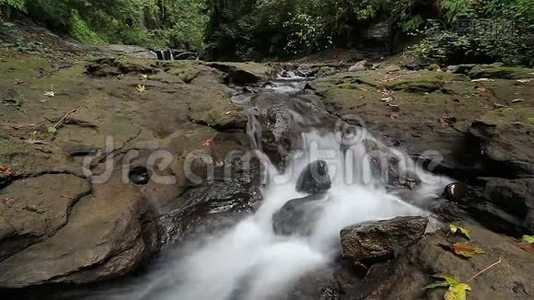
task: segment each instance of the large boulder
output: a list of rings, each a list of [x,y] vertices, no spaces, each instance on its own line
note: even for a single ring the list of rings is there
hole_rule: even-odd
[[[331,185],[331,181],[330,177],[328,173],[328,166],[326,162],[322,160],[318,160],[309,164],[301,173],[297,180],[296,189],[299,192],[313,194],[321,193],[325,192],[330,189]]]
[[[289,201],[273,215],[272,222],[273,220],[273,230],[278,235],[308,235],[312,233],[314,221],[317,219],[322,210],[322,205],[326,195],[320,194],[315,194],[302,198],[294,199]]]
[[[91,195],[81,179],[76,179],[66,175],[44,175],[35,179],[44,181],[27,191],[28,195],[40,195],[31,189],[41,188],[43,198],[21,199],[21,203],[33,201],[42,201],[37,204],[27,204],[26,212],[34,215],[35,221],[27,220],[25,230],[28,236],[40,234],[45,235],[47,239],[33,240],[22,248],[18,247],[16,252],[0,261],[0,288],[14,288],[53,283],[85,283],[120,276],[132,271],[139,266],[145,256],[147,247],[142,237],[142,226],[140,218],[139,195],[132,186],[125,184],[117,177],[102,185],[93,185]],[[6,189],[13,190],[18,188],[18,181]],[[15,196],[21,197],[25,194],[20,191]],[[58,188],[66,193],[55,193]],[[12,246],[9,250],[16,250]],[[28,184],[34,183],[33,179]]]
[[[370,221],[344,228],[340,233],[342,253],[343,257],[353,262],[370,261],[376,261],[390,258],[394,255],[417,242],[423,235],[429,220],[425,217],[413,216],[399,217],[393,219],[380,221]]]

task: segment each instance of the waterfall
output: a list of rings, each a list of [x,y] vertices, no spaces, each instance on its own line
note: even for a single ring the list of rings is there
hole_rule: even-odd
[[[440,193],[448,180],[426,172],[400,151],[386,147],[362,127],[354,134],[359,138],[346,142],[347,137],[335,132],[327,133],[311,130],[302,134],[303,148],[291,154],[289,163],[284,172],[276,172],[272,165],[269,169],[272,173],[263,191],[264,199],[260,208],[252,215],[244,219],[232,228],[210,237],[202,243],[177,250],[175,256],[167,257],[157,270],[138,283],[127,292],[127,298],[138,299],[231,300],[235,299],[250,300],[275,299],[289,289],[296,280],[307,273],[332,263],[340,254],[339,233],[343,227],[370,220],[378,220],[409,215],[428,215],[419,205]],[[319,215],[311,220],[312,230],[310,235],[279,236],[273,232],[273,216],[288,200],[304,197],[295,188],[299,174],[311,161],[324,160],[328,165],[332,186],[320,204],[322,209]],[[397,158],[399,172],[414,172],[421,180],[420,185],[410,193],[410,202],[403,201],[398,193],[387,188],[383,173],[373,167],[373,156],[365,144],[370,142]],[[252,115],[247,130],[253,146],[261,150],[262,125]],[[283,85],[278,87],[281,93],[287,93],[289,88]],[[276,84],[266,88],[277,89]]]

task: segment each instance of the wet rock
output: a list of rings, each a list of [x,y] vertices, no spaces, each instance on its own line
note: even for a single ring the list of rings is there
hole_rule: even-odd
[[[468,193],[468,187],[464,184],[460,182],[454,182],[449,184],[445,187],[443,192],[442,197],[450,201],[451,201],[459,203],[463,203],[468,201],[469,194]]]
[[[390,220],[365,222],[342,229],[340,233],[342,253],[343,257],[353,262],[368,261],[374,262],[390,258],[406,248],[416,243],[424,234],[428,221],[425,217],[398,217]]]
[[[522,235],[525,231],[523,224],[522,219],[507,212],[501,208],[490,202],[482,198],[475,201],[470,201],[465,209],[476,221],[494,231],[510,235]]]
[[[510,180],[499,178],[488,178],[485,187],[485,194],[488,199],[498,206],[502,208],[509,213],[522,219],[523,221],[523,226],[528,234],[534,234],[534,178],[529,178]]]
[[[331,186],[331,182],[330,177],[328,173],[328,166],[326,162],[321,160],[310,163],[302,172],[297,180],[296,189],[299,192],[314,194],[326,192]]]
[[[486,230],[475,224],[458,223],[469,229],[471,237],[478,245],[485,250],[487,254],[474,256],[469,262],[464,259],[444,250],[440,245],[450,243],[446,230],[426,235],[405,253],[394,261],[388,264],[373,266],[364,280],[351,287],[345,294],[345,299],[443,299],[444,289],[424,289],[425,285],[435,282],[430,275],[438,273],[449,273],[461,278],[470,277],[476,274],[483,268],[491,265],[500,260],[501,262],[490,270],[472,280],[469,285],[477,287],[468,292],[468,299],[530,299],[534,284],[531,279],[531,275],[534,264],[531,253],[520,248],[516,242],[509,237]]]
[[[372,64],[370,63],[366,60],[364,60],[357,62],[357,63],[350,67],[348,71],[351,72],[357,72],[362,71],[369,70],[372,68]]]
[[[516,177],[529,176],[534,174],[534,152],[530,150],[534,144],[534,135],[531,134],[534,132],[534,126],[524,123],[506,123],[488,120],[483,118],[472,122],[469,132],[479,144],[485,161],[486,168],[493,174],[506,174],[507,177]]]
[[[262,196],[260,191],[256,185],[239,182],[211,182],[188,190],[184,195],[180,196],[180,205],[172,211],[157,218],[155,222],[158,228],[158,234],[157,239],[159,245],[166,245],[191,238],[197,239],[203,235],[210,234],[225,229],[234,224],[244,217],[254,212],[261,205]]]
[[[273,229],[276,235],[297,235],[306,236],[311,234],[313,229],[313,224],[318,217],[322,210],[322,205],[325,199],[325,195],[321,194],[315,194],[303,198],[295,199],[289,201],[273,215]]]

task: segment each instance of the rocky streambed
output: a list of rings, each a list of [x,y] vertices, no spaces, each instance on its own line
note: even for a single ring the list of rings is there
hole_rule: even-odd
[[[363,130],[375,136],[362,141],[362,152],[380,154],[368,156],[371,178],[387,179],[368,183],[417,210],[395,219],[367,215],[368,222],[342,223],[336,234],[336,247],[326,249],[330,260],[306,260],[305,268],[269,297],[276,299],[391,299],[442,298],[444,290],[422,290],[434,273],[451,273],[465,281],[484,268],[500,260],[498,265],[470,281],[469,299],[529,299],[534,291],[531,281],[533,265],[531,245],[519,243],[519,237],[534,231],[533,120],[534,70],[497,66],[452,66],[448,68],[412,71],[391,65],[370,69],[366,64],[361,68],[313,65],[299,67],[248,63],[207,63],[195,61],[158,62],[154,60],[122,57],[95,59],[58,64],[50,60],[8,52],[0,64],[1,135],[0,142],[0,286],[6,295],[21,297],[95,297],[180,298],[178,294],[161,293],[174,284],[175,273],[157,272],[167,264],[184,258],[174,250],[187,246],[195,264],[230,274],[258,248],[244,248],[240,263],[229,259],[225,247],[214,253],[203,250],[208,242],[221,240],[251,217],[282,216],[282,223],[273,230],[273,246],[288,235],[308,236],[314,229],[303,225],[312,218],[314,209],[303,209],[298,203],[321,203],[321,194],[340,190],[334,181],[331,187],[324,180],[295,188],[296,182],[286,182],[287,188],[269,192],[269,181],[295,164],[294,151],[308,148],[310,135],[331,146],[336,142],[323,136],[337,132],[350,137]],[[449,222],[469,228],[471,240],[487,252],[469,259],[461,258],[442,247],[462,239],[448,234]],[[427,175],[461,182],[441,193],[446,184],[438,185],[439,191],[420,190],[425,178],[421,173],[399,172],[401,163],[412,158]],[[254,286],[276,283],[241,279],[228,296],[246,300]],[[170,280],[156,283],[161,289],[145,294],[132,286],[152,282],[153,276]],[[272,81],[283,70],[299,80]],[[294,258],[284,263],[290,266],[307,255],[298,247]],[[219,270],[211,258],[232,263]],[[368,190],[347,191],[356,200]],[[271,272],[287,272],[283,261]],[[197,278],[179,267],[182,278]],[[317,158],[319,174],[326,174]],[[216,284],[205,281],[200,288]],[[358,212],[358,203],[348,208]],[[342,144],[335,150],[345,154]],[[245,165],[242,157],[252,158]]]

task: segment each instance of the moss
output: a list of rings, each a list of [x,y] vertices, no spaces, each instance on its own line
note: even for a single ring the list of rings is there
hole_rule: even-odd
[[[25,80],[33,78],[37,76],[42,71],[50,69],[51,65],[49,60],[42,58],[35,57],[25,58],[16,57],[14,58],[3,58],[0,62],[0,79],[5,79],[11,81],[17,79],[21,80]]]
[[[523,68],[519,67],[512,67],[489,65],[478,65],[473,67],[469,73],[470,78],[490,78],[513,79],[530,78],[534,77],[534,69]]]

